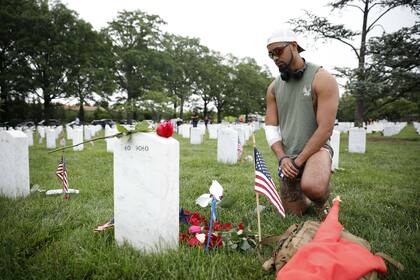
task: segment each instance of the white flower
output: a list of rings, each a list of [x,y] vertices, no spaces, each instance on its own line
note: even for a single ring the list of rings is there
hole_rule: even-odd
[[[207,207],[211,202],[213,198],[213,197],[218,201],[219,201],[223,198],[223,194],[224,192],[223,188],[217,180],[213,180],[209,190],[210,193],[206,193],[202,195],[196,199],[196,204],[200,205],[202,207]]]
[[[199,234],[195,234],[197,235],[195,236],[200,243],[203,244],[205,241],[205,236],[207,236],[203,233]]]
[[[217,180],[213,180],[209,190],[211,195],[217,200],[219,201],[223,198],[223,194],[224,192],[223,188]]]
[[[203,208],[208,206],[212,200],[211,195],[207,193],[202,195],[196,199],[196,204],[200,205],[202,208],[203,206]]]

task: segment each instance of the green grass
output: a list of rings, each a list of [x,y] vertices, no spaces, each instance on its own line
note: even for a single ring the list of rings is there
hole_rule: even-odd
[[[47,197],[40,192],[23,199],[12,199],[0,198],[0,279],[274,279],[276,274],[263,272],[255,253],[243,253],[220,250],[205,254],[202,250],[181,245],[178,250],[165,253],[144,255],[127,246],[116,246],[112,230],[99,234],[92,232],[95,226],[108,220],[113,214],[113,169],[112,154],[106,152],[105,141],[98,141],[94,147],[87,143],[83,152],[65,152],[71,187],[79,189],[81,193],[66,201],[61,196]],[[332,180],[332,196],[340,195],[343,201],[340,210],[340,220],[347,230],[370,241],[373,250],[386,252],[405,265],[405,271],[401,272],[390,266],[387,279],[416,279],[420,273],[420,233],[419,229],[420,205],[420,138],[410,126],[394,137],[368,136],[366,154],[348,154],[347,149],[347,136],[342,134],[341,142],[340,165],[342,169],[334,174]],[[240,223],[244,215],[251,217],[251,226],[256,227],[255,204],[253,162],[245,162],[234,165],[225,165],[216,162],[216,141],[207,139],[203,145],[190,145],[188,140],[176,136],[181,145],[180,186],[180,206],[207,216],[210,210],[201,208],[193,203],[197,197],[207,191],[213,179],[219,180],[225,190],[225,196],[237,200],[231,209],[218,209],[218,217],[223,222]],[[48,154],[43,144],[30,147],[30,181],[44,189],[61,188],[54,173],[60,154]],[[261,213],[263,235],[282,234],[291,224],[317,218],[313,213],[303,217],[289,215],[284,219],[280,219],[272,206]],[[276,174],[276,161],[266,144],[264,133],[261,129],[256,135],[257,145],[262,153],[272,174]],[[244,155],[252,154],[252,148],[249,141],[244,150]],[[262,203],[268,205],[265,199],[261,198]]]

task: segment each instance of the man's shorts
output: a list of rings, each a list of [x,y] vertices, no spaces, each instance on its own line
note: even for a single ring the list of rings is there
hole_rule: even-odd
[[[280,181],[281,181],[281,197],[288,202],[295,202],[304,198],[302,190],[300,185],[301,179],[305,165],[303,165],[298,175],[295,179],[291,180],[283,176]],[[334,153],[333,149],[327,144],[326,144],[319,150],[325,150],[329,153],[331,161],[333,157]],[[293,159],[295,158],[294,156]]]
[[[328,152],[330,157],[331,162],[334,154],[334,152],[331,146],[327,144],[324,145],[324,146],[320,148],[320,150],[324,150]],[[297,177],[295,178],[298,180],[300,180],[302,176],[303,172],[305,168],[305,167],[306,162],[301,168],[299,173]],[[294,158],[293,156],[293,159],[297,157],[296,155]]]

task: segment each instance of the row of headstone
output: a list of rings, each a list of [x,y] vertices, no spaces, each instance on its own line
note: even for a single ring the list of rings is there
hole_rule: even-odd
[[[379,120],[381,121],[376,121],[368,124],[365,126],[366,132],[366,133],[381,132],[386,136],[392,136],[397,134],[408,124],[405,122],[389,122],[385,120]],[[354,123],[352,122],[338,122],[338,123],[335,128],[335,130],[337,130],[341,132],[348,132],[354,127]]]
[[[46,145],[47,149],[55,149],[56,147],[56,142],[60,135],[63,131],[63,127],[62,126],[58,126],[56,127],[39,127],[37,128],[39,133],[40,139],[40,143],[42,143],[43,136],[45,136],[46,140]]]
[[[166,138],[160,137],[153,133],[143,133],[132,136],[130,141],[127,136],[116,140],[114,144],[114,200],[115,238],[118,244],[123,244],[127,242],[140,251],[152,252],[173,249],[178,246],[179,232],[179,142],[172,138]],[[0,130],[0,195],[12,198],[28,196],[29,192],[29,172],[28,139],[27,135],[21,131],[11,130]],[[71,133],[74,140],[77,135],[83,142],[83,127],[74,127]],[[54,139],[51,135],[55,133],[54,129],[46,128],[47,139]],[[161,175],[164,169],[164,176]]]
[[[101,125],[85,125],[84,127],[83,125],[84,133],[84,139],[86,140],[90,140],[95,137],[96,134],[102,129]]]
[[[383,135],[387,137],[396,135],[400,133],[401,131],[407,124],[406,122],[399,122],[397,123],[389,123],[385,126],[383,131]]]

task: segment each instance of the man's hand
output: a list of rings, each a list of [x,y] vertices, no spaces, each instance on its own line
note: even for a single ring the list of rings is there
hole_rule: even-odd
[[[286,177],[289,179],[294,179],[299,173],[299,169],[293,164],[293,160],[291,158],[287,157],[283,157],[279,162],[279,175],[280,173],[280,172]]]

